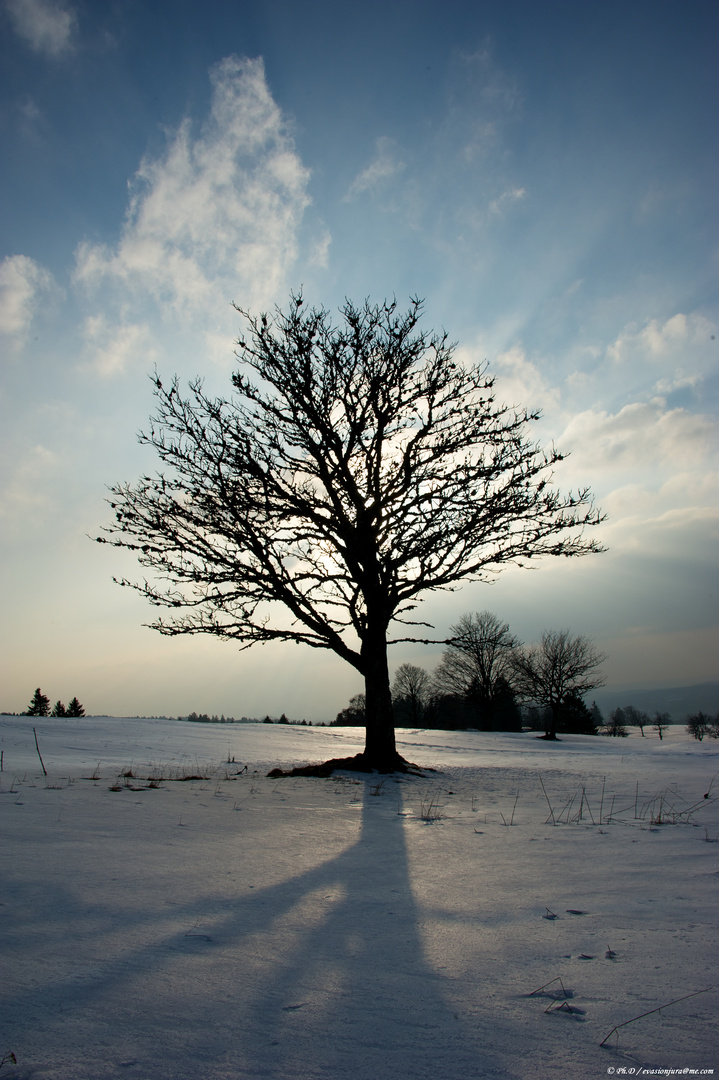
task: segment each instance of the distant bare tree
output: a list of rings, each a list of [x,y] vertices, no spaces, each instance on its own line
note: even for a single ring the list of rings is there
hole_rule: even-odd
[[[702,741],[705,735],[709,734],[711,727],[711,720],[709,716],[700,711],[698,713],[687,716],[686,731],[694,737],[697,741]]]
[[[610,714],[609,722],[605,726],[606,733],[611,736],[618,737],[625,737],[627,734],[626,727],[627,721],[626,710],[617,706]]]
[[[141,565],[156,573],[160,583],[122,581],[171,614],[151,624],[162,634],[212,634],[246,647],[258,642],[289,641],[333,651],[363,674],[366,696],[366,745],[353,767],[389,771],[406,765],[396,751],[387,652],[388,643],[438,640],[402,630],[392,635],[391,625],[427,626],[407,618],[423,592],[494,577],[507,563],[522,564],[541,556],[578,556],[601,549],[582,532],[602,519],[587,490],[562,495],[551,483],[553,466],[563,455],[528,441],[527,430],[539,414],[498,404],[484,366],[466,366],[455,359],[446,335],[430,335],[417,329],[422,303],[415,298],[403,315],[394,302],[357,307],[347,300],[338,326],[324,308],[308,310],[301,295],[293,295],[288,311],[256,317],[238,308],[247,328],[237,347],[242,369],[233,376],[235,395],[227,400],[207,397],[199,380],[183,398],[177,379],[168,387],[155,375],[157,413],[141,441],[154,449],[166,471],[111,488],[115,523],[100,540],[135,552]]]
[[[633,706],[629,705],[624,707],[625,720],[628,725],[640,728],[642,737],[644,737],[644,727],[650,723],[650,719],[647,713],[640,710]]]
[[[568,698],[579,697],[604,684],[604,678],[596,671],[606,657],[597,652],[590,639],[580,635],[573,636],[567,630],[545,631],[541,636],[539,645],[514,651],[513,664],[518,690],[527,701],[547,707],[547,718],[544,738],[556,740],[557,724],[563,705]]]
[[[400,712],[405,714],[405,718],[410,726],[418,726],[422,721],[426,702],[429,695],[431,685],[429,676],[423,668],[409,663],[403,663],[397,670],[392,687],[392,695],[395,712],[395,721]]]
[[[653,727],[657,732],[660,740],[663,740],[663,733],[671,724],[671,715],[667,712],[656,711]]]
[[[494,714],[504,709],[512,689],[514,674],[511,656],[520,643],[510,631],[508,624],[502,622],[489,611],[465,614],[450,630],[451,637],[440,662],[432,675],[434,693],[461,696],[469,702],[481,727],[492,727]]]

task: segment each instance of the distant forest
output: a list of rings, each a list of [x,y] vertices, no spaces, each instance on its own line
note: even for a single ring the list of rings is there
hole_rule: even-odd
[[[683,718],[663,707],[663,701],[692,700],[689,693],[652,691],[617,696],[605,713],[594,698],[588,706],[588,694],[603,684],[598,669],[603,659],[586,638],[562,632],[544,632],[539,645],[526,649],[497,617],[487,611],[464,615],[451,630],[453,636],[433,673],[411,663],[401,664],[396,673],[392,689],[395,725],[432,729],[519,731],[524,729],[560,733],[599,734],[620,737],[626,735],[630,727],[651,731],[660,738],[670,724],[683,722],[696,738],[719,736],[719,713],[712,717],[712,708],[685,711]],[[357,694],[338,714],[333,725],[362,725],[365,721],[365,695]],[[709,684],[699,700],[719,704],[719,684]]]

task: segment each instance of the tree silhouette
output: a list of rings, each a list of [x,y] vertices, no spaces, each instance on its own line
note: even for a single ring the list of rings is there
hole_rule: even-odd
[[[392,694],[395,717],[401,715],[403,720],[410,726],[419,726],[423,720],[424,712],[430,689],[430,677],[424,669],[410,663],[402,663],[397,670],[392,687]]]
[[[141,564],[158,574],[159,583],[122,581],[171,614],[150,624],[162,634],[212,634],[246,647],[258,642],[289,641],[333,651],[363,674],[366,698],[366,744],[354,766],[389,771],[404,764],[396,751],[387,652],[388,643],[438,640],[416,635],[423,624],[409,617],[424,591],[451,588],[466,580],[488,580],[509,563],[522,564],[544,555],[573,556],[601,549],[582,532],[602,519],[586,490],[562,495],[551,485],[552,467],[562,456],[528,441],[527,430],[538,414],[497,404],[485,366],[466,366],[455,359],[447,336],[418,331],[422,303],[414,298],[404,315],[391,303],[357,306],[346,300],[337,326],[324,308],[308,309],[301,295],[292,295],[288,311],[255,317],[238,308],[246,329],[236,352],[242,368],[232,377],[235,393],[229,400],[208,397],[198,379],[184,398],[176,378],[169,387],[154,376],[157,412],[140,441],[154,448],[165,471],[111,489],[116,521],[99,540],[135,551]]]
[[[562,733],[597,735],[597,729],[591,711],[578,694],[568,693],[562,700],[556,719],[556,731]]]
[[[348,705],[342,710],[337,715],[331,726],[364,726],[366,722],[365,694],[357,694],[352,697]]]
[[[581,635],[573,636],[567,630],[555,631],[545,631],[541,636],[540,645],[518,650],[512,656],[517,688],[524,698],[546,708],[547,718],[544,738],[554,740],[563,707],[568,699],[580,696],[602,685],[605,680],[596,670],[603,661],[604,656],[596,651],[590,640]]]
[[[42,693],[41,689],[37,687],[32,700],[26,712],[26,715],[33,716],[47,717],[50,712],[50,701],[49,697]]]
[[[608,735],[616,737],[624,737],[627,735],[626,726],[629,721],[627,717],[626,710],[620,707],[616,707],[610,714],[609,721],[605,728]]]
[[[461,696],[470,704],[480,728],[491,729],[506,722],[508,715],[518,711],[512,708],[514,671],[511,663],[513,652],[520,644],[510,631],[508,624],[502,622],[490,612],[464,614],[456,624],[450,628],[451,638],[439,664],[433,674],[433,685],[436,693]]]
[[[697,713],[687,716],[686,731],[694,737],[697,741],[702,741],[705,735],[709,734],[711,727],[711,718],[701,711]]]
[[[629,726],[639,727],[641,732],[642,737],[644,737],[644,727],[651,723],[648,714],[638,709],[635,706],[629,705],[624,707],[624,711],[626,722]]]
[[[79,701],[77,697],[73,697],[68,706],[67,705],[66,716],[71,717],[83,717],[85,714],[85,710]]]
[[[663,740],[663,733],[671,724],[671,715],[667,712],[656,711],[653,727],[658,733],[660,741]]]

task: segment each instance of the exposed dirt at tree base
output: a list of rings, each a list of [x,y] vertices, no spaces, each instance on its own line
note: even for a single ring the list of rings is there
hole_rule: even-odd
[[[377,772],[383,774],[388,774],[396,772],[422,776],[429,772],[436,771],[426,767],[422,768],[415,764],[407,761],[398,754],[388,761],[380,762],[368,757],[363,752],[350,757],[330,759],[321,763],[300,766],[287,770],[274,768],[266,775],[271,778],[304,776],[326,778],[332,775],[335,771],[342,770],[367,773]]]

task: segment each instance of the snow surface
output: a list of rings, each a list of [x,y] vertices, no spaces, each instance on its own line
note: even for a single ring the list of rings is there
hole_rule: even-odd
[[[259,725],[205,725],[146,719],[1,717],[0,799],[0,1058],[13,1051],[18,1064],[4,1063],[1,1080],[106,1080],[221,1080],[426,1080],[593,1078],[631,1070],[719,1070],[716,987],[626,1025],[626,1021],[716,984],[719,875],[719,743],[694,741],[680,728],[622,739],[570,736],[550,745],[528,734],[400,731],[398,744],[405,757],[439,771],[421,776],[267,779],[268,767],[354,753],[362,746],[362,731]],[[33,726],[48,775],[39,768]]]

